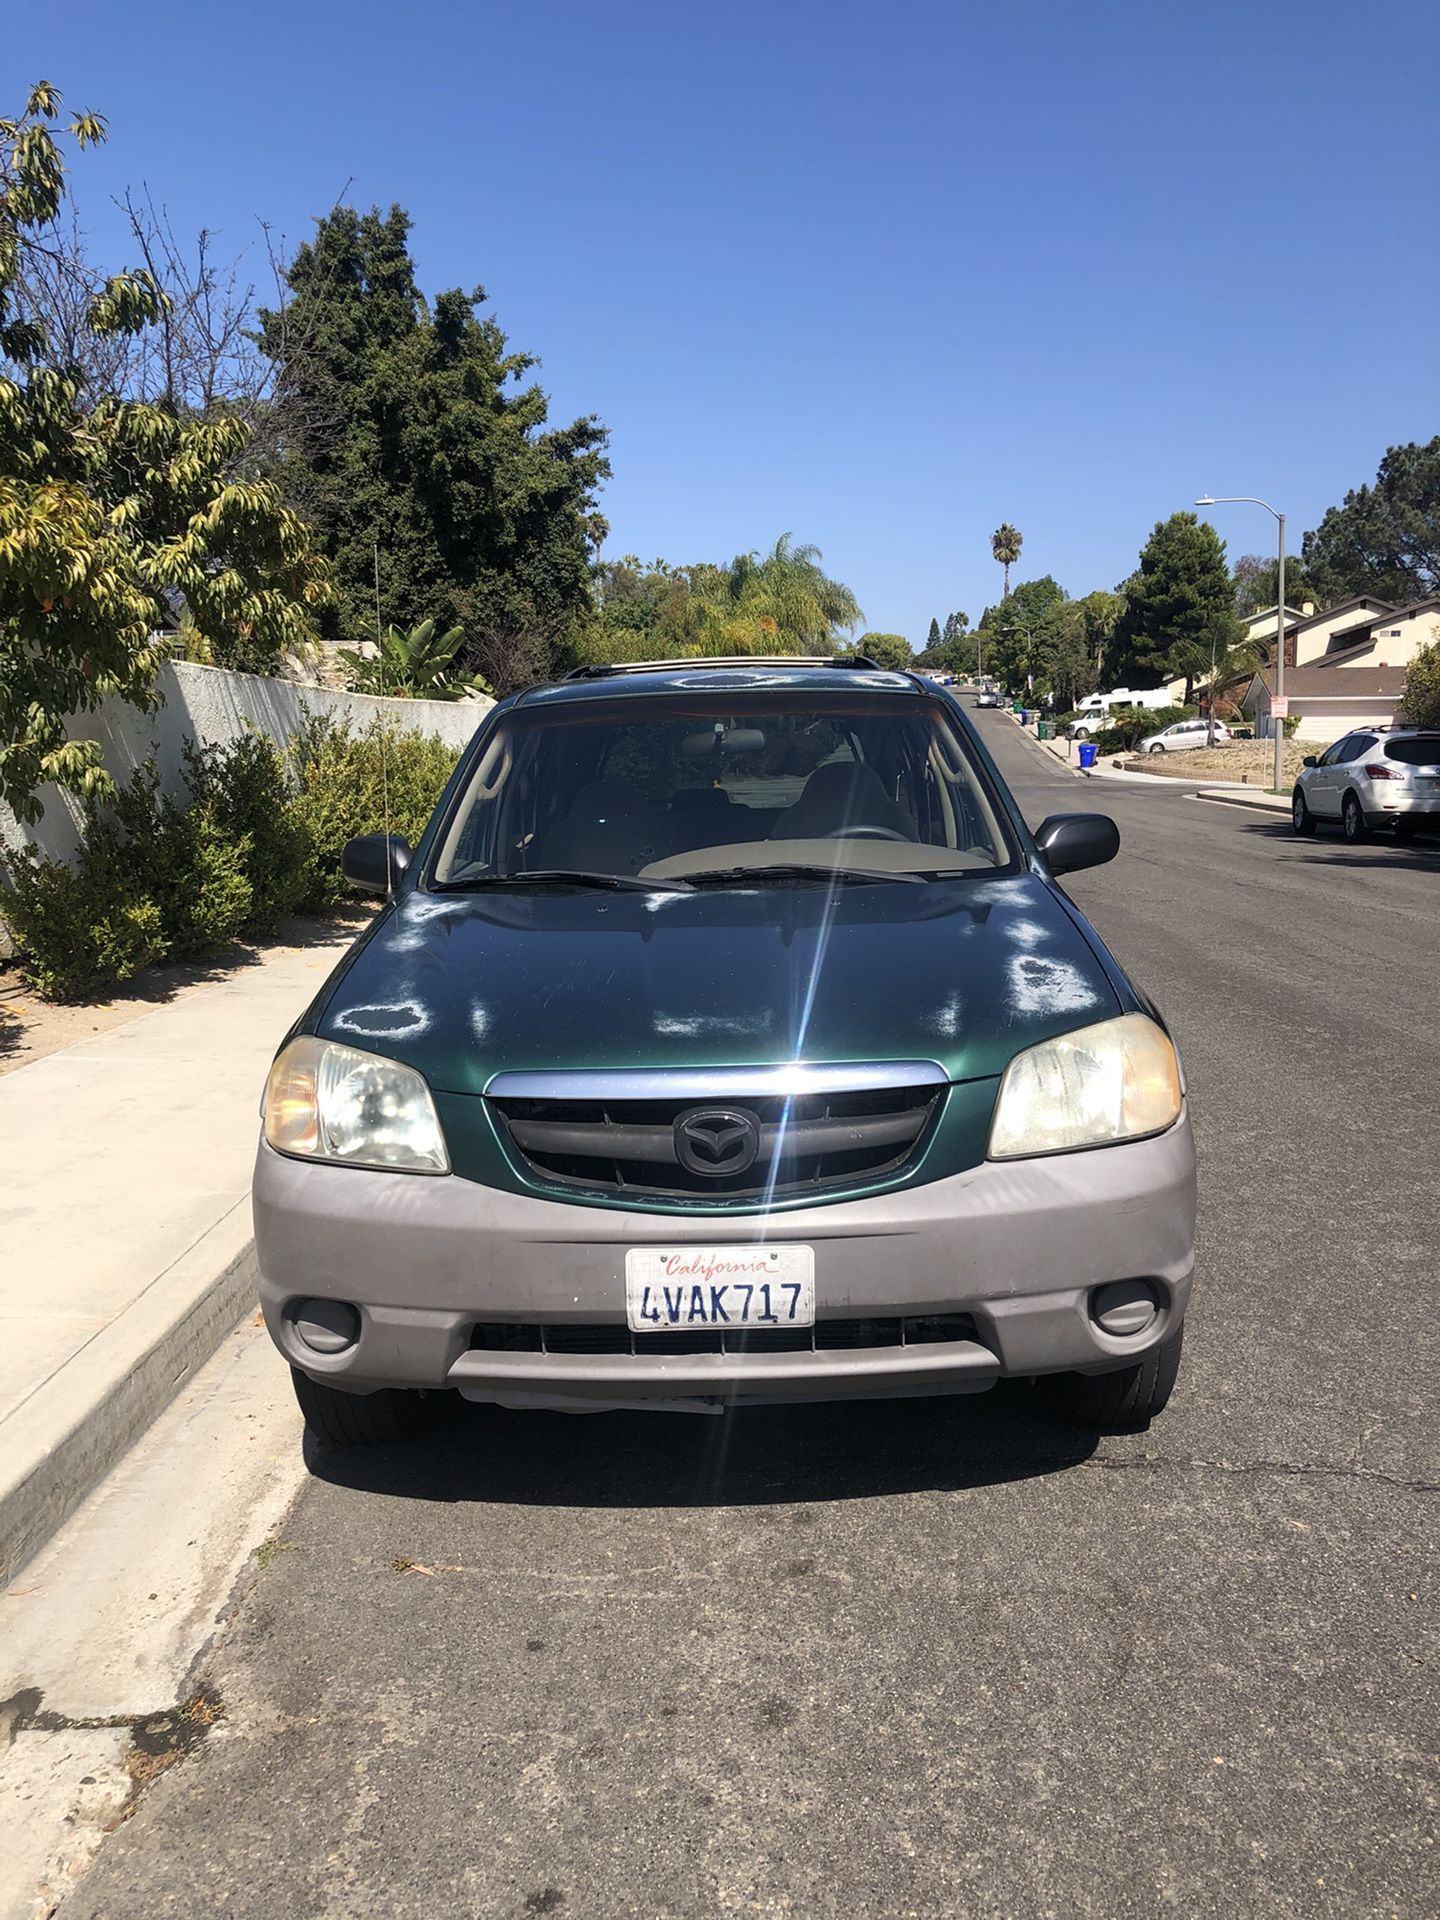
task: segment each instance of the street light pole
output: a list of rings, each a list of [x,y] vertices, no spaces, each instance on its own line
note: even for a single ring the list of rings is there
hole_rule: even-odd
[[[1258,496],[1204,496],[1194,502],[1197,507],[1243,503],[1260,505],[1273,514],[1278,524],[1277,591],[1277,631],[1275,700],[1283,703],[1285,684],[1285,515]],[[1274,733],[1273,774],[1273,787],[1276,792],[1284,791],[1284,718],[1275,716],[1272,710],[1271,722]],[[1213,714],[1214,688],[1212,675],[1211,704]]]

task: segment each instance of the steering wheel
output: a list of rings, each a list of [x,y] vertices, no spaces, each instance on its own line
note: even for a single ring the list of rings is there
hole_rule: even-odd
[[[872,824],[857,824],[853,826],[838,828],[820,837],[828,840],[843,839],[878,840],[910,845],[914,844],[909,835],[884,826]]]

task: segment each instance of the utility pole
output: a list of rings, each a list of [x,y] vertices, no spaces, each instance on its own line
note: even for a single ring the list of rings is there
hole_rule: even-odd
[[[1284,745],[1287,704],[1285,697],[1285,515],[1258,496],[1204,496],[1194,502],[1197,507],[1243,503],[1260,505],[1273,514],[1278,524],[1277,596],[1276,623],[1276,676],[1271,711],[1271,724],[1274,742],[1273,759],[1273,787],[1276,792],[1284,791]]]

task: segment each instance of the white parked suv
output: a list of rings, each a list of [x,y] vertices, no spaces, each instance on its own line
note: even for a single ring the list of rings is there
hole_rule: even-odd
[[[1142,740],[1140,750],[1145,753],[1152,754],[1205,747],[1211,743],[1212,731],[1210,723],[1203,719],[1189,719],[1174,724]],[[1213,742],[1217,745],[1229,744],[1231,736],[1228,728],[1218,721],[1213,724]]]
[[[1307,755],[1292,794],[1292,820],[1296,834],[1311,834],[1319,821],[1339,822],[1346,840],[1359,843],[1378,827],[1392,826],[1398,837],[1407,838],[1426,820],[1440,828],[1440,731],[1375,727],[1353,730],[1317,757]]]

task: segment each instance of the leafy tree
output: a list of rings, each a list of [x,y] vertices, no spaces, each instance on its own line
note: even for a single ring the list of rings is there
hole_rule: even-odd
[[[1058,704],[1067,710],[1098,685],[1098,668],[1091,636],[1086,602],[1065,600],[1053,606],[1041,629],[1037,651],[1038,666],[1037,684],[1053,694]]]
[[[872,659],[881,667],[897,671],[909,671],[915,664],[915,658],[909,641],[898,633],[866,632],[860,636],[855,651]]]
[[[1064,589],[1048,574],[1037,580],[1021,583],[995,607],[986,609],[979,624],[985,637],[988,667],[1005,685],[1017,688],[1024,685],[1030,675],[1042,678],[1053,642],[1055,621],[1068,602]]]
[[[376,573],[381,621],[406,630],[426,616],[464,631],[463,665],[481,671],[502,692],[549,667],[562,634],[590,604],[590,550],[605,533],[594,507],[594,491],[609,474],[605,431],[592,416],[550,429],[546,394],[526,377],[537,362],[511,348],[495,319],[479,316],[484,290],[442,292],[430,307],[419,293],[408,249],[409,218],[399,207],[362,214],[343,206],[321,221],[289,270],[290,299],[283,311],[262,312],[261,344],[277,364],[276,399],[286,430],[277,476],[332,563],[339,591],[329,630],[352,641],[376,629]]]
[[[954,642],[969,626],[969,615],[959,610],[948,615],[941,636],[942,643],[947,644]]]
[[[464,678],[455,671],[454,659],[466,636],[459,626],[437,635],[435,621],[426,619],[408,632],[392,626],[381,634],[377,656],[365,656],[356,651],[340,649],[340,655],[350,669],[352,685],[359,691],[375,694],[454,701],[462,698],[471,690],[490,691],[478,677]]]
[[[937,648],[941,644],[942,634],[938,620],[932,616],[929,627],[926,644],[927,651]]]
[[[1096,589],[1073,604],[1080,610],[1087,650],[1093,663],[1094,677],[1092,688],[1101,683],[1105,653],[1125,603],[1119,594]]]
[[[1184,677],[1186,705],[1191,701],[1195,680],[1209,676],[1213,664],[1224,662],[1243,634],[1234,610],[1233,586],[1220,537],[1192,512],[1180,512],[1157,524],[1140,557],[1139,568],[1126,585],[1125,606],[1112,634],[1110,668],[1120,674],[1134,670],[1157,680]]]
[[[1010,591],[1010,567],[1018,561],[1023,543],[1023,536],[1011,523],[1003,523],[992,536],[992,555],[1003,568],[1003,596],[1008,598]]]
[[[1402,706],[1404,716],[1416,726],[1440,728],[1440,645],[1433,645],[1422,650],[1408,666]]]
[[[1440,438],[1389,448],[1382,459],[1375,484],[1347,493],[1342,506],[1328,510],[1317,529],[1305,535],[1302,548],[1304,566],[1325,604],[1334,604],[1363,593],[1399,604],[1440,593]],[[1295,600],[1287,581],[1287,600]]]
[[[97,740],[66,740],[68,715],[95,710],[110,695],[144,704],[166,645],[159,632],[183,613],[215,659],[260,669],[307,641],[324,588],[304,527],[267,482],[226,479],[247,444],[247,427],[236,418],[190,419],[166,407],[107,395],[84,404],[79,373],[55,354],[26,290],[35,283],[35,256],[48,248],[64,198],[64,163],[54,129],[62,108],[59,91],[43,81],[33,89],[19,118],[0,120],[0,794],[23,820],[38,817],[37,787],[54,780],[94,800],[114,793]],[[147,272],[116,275],[88,294],[83,324],[96,338],[137,334],[157,322],[165,297]],[[105,123],[93,114],[71,118],[67,130],[82,150],[104,140]]]
[[[1236,613],[1243,619],[1276,606],[1278,597],[1278,560],[1276,556],[1243,555],[1236,561],[1233,573]],[[1321,609],[1325,603],[1318,589],[1311,580],[1303,561],[1290,555],[1286,562],[1285,596],[1288,606],[1297,608],[1309,601]]]

